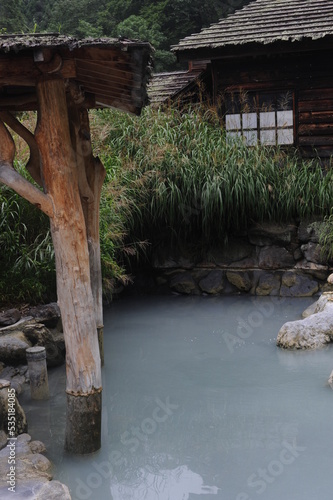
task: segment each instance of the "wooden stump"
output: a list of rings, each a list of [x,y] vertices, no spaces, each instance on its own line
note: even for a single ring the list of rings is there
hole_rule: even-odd
[[[75,396],[71,394],[67,394],[67,408],[65,445],[65,449],[69,452],[75,451],[76,454],[87,454],[92,453],[99,449],[101,445],[101,414],[102,396],[101,392],[96,392],[92,394],[84,396]]]

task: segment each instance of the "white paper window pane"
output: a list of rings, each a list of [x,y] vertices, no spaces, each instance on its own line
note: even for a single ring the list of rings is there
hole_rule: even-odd
[[[261,144],[266,145],[275,145],[276,143],[276,134],[275,129],[273,130],[261,130],[260,133],[260,138]]]
[[[291,110],[287,110],[289,111],[278,111],[277,114],[277,125],[279,128],[282,127],[288,127],[293,126],[293,111]]]
[[[270,128],[275,127],[275,112],[260,112],[260,128]]]
[[[246,145],[253,146],[257,144],[258,138],[258,134],[256,130],[247,130],[243,132],[243,136],[245,140]]]
[[[257,114],[255,113],[246,113],[242,115],[243,123],[243,129],[257,129]]]
[[[241,128],[241,115],[239,114],[229,114],[231,115],[226,115],[225,120],[226,118],[226,130],[240,130]]]
[[[240,138],[241,137],[241,133],[240,131],[236,132],[230,132],[228,131],[226,136],[227,140],[231,142],[236,140]]]
[[[293,130],[291,127],[290,129],[284,128],[286,129],[282,129],[278,130],[277,135],[278,144],[293,144],[294,140]]]

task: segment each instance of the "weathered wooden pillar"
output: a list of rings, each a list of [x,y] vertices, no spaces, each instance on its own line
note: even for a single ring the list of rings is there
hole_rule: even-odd
[[[68,112],[64,81],[60,79],[45,79],[37,83],[37,93],[39,109],[37,127],[35,136],[41,156],[42,176],[45,191],[52,200],[54,213],[51,219],[51,231],[55,252],[58,300],[61,312],[66,346],[67,400],[67,411],[65,449],[71,453],[83,454],[93,452],[101,447],[101,365],[96,328],[95,310],[90,277],[90,267],[86,226],[80,197],[78,168],[70,136]]]
[[[70,100],[69,111],[70,126],[73,148],[76,154],[77,166],[79,174],[79,188],[86,227],[90,266],[90,275],[92,291],[94,302],[96,325],[102,366],[104,363],[103,328],[102,276],[99,227],[100,217],[100,203],[102,187],[106,173],[104,166],[98,158],[94,158],[92,150],[88,111]]]
[[[92,153],[90,132],[88,111],[82,107],[80,110],[81,136],[85,141],[85,166],[88,183],[94,195],[94,202],[87,206],[86,218],[86,222],[90,263],[91,284],[95,308],[95,314],[99,344],[102,366],[104,363],[104,344],[103,337],[104,333],[103,320],[102,276],[101,263],[100,236],[99,228],[100,226],[100,203],[102,188],[106,173],[105,169],[99,158],[95,158]]]

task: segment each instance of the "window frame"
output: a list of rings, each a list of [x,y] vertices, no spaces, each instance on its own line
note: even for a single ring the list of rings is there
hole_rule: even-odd
[[[275,89],[269,88],[241,88],[226,89],[225,93],[223,115],[225,128],[227,137],[232,137],[236,136],[245,138],[245,142],[249,147],[259,144],[274,147],[278,146],[282,148],[295,147],[297,142],[295,105],[296,97],[296,90],[289,88],[285,89],[279,88]],[[265,110],[259,102],[264,96],[271,96],[274,104],[274,108]],[[279,139],[285,130],[292,131],[292,142],[287,142],[279,143]],[[239,117],[240,128],[230,128],[228,125],[228,117],[230,122],[233,118]],[[270,114],[271,121],[274,113],[274,125],[272,121],[267,126],[261,126],[261,119],[270,118],[262,115]],[[284,109],[279,109],[278,101],[283,98],[288,99],[290,105]],[[256,127],[244,126],[244,116],[247,121],[253,120],[253,115],[256,115]],[[286,118],[287,122],[287,126],[279,125],[280,113],[288,113]],[[229,103],[235,103],[239,110],[237,113],[228,112]],[[267,138],[265,141],[260,140],[265,134]],[[253,139],[249,136],[252,131]],[[272,133],[274,130],[274,142]]]

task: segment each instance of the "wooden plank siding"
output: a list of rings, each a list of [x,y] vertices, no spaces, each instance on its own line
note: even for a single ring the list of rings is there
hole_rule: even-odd
[[[292,91],[294,96],[294,128],[295,146],[299,147],[301,154],[307,157],[318,156],[325,159],[333,154],[333,66],[327,62],[331,61],[332,51],[323,50],[319,53],[308,53],[271,55],[240,59],[212,61],[212,68],[216,91],[215,99],[222,100],[225,93],[242,91]]]
[[[333,69],[332,65],[333,45],[333,0],[253,0],[244,7],[197,33],[186,37],[172,48],[179,61],[198,61],[202,59],[211,61],[214,98],[217,99],[227,91],[236,91],[242,89],[255,92],[259,96],[260,91],[268,91],[285,93],[292,90],[294,99],[294,146],[298,147],[303,156],[319,156],[324,159],[333,155]],[[256,112],[260,109],[258,96]],[[260,127],[260,117],[257,126]]]

